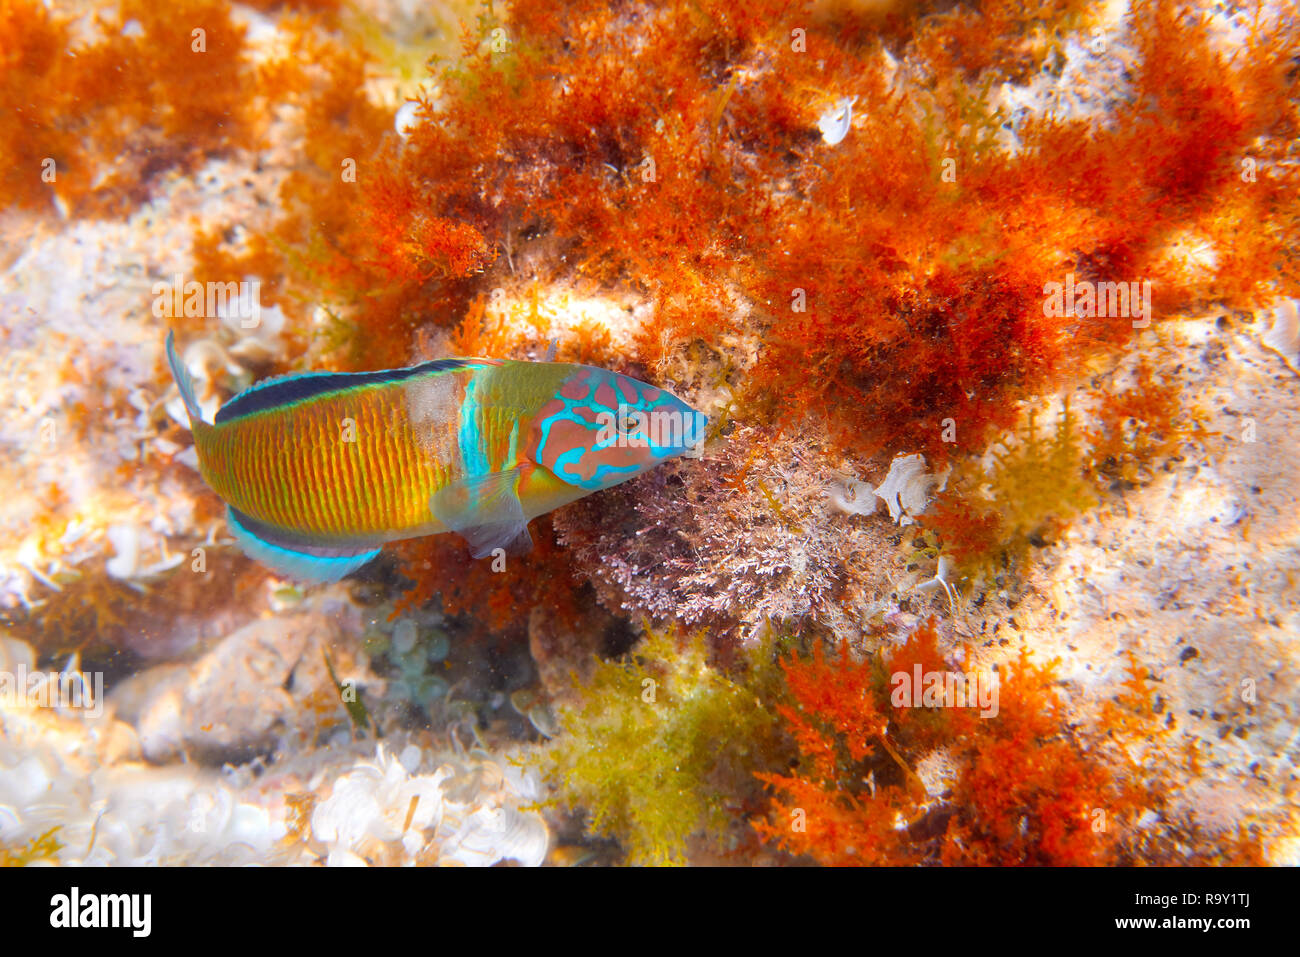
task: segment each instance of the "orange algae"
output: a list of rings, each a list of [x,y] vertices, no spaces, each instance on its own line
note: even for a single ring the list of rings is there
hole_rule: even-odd
[[[1013,400],[1053,387],[1086,357],[1127,345],[1134,333],[1128,317],[1045,317],[1043,285],[1075,272],[1081,281],[1152,281],[1157,320],[1198,302],[1243,305],[1277,284],[1296,289],[1284,252],[1297,209],[1292,171],[1275,162],[1296,124],[1284,54],[1295,23],[1264,22],[1232,62],[1212,46],[1208,27],[1179,4],[1157,0],[1133,6],[1133,97],[1114,103],[1106,123],[1048,115],[1023,122],[1015,154],[995,144],[1004,119],[993,105],[993,82],[1030,76],[1060,46],[1055,33],[1083,23],[1079,3],[997,4],[988,10],[907,8],[884,29],[835,30],[793,3],[624,5],[531,3],[481,17],[460,61],[442,68],[438,93],[422,102],[423,120],[403,143],[367,121],[368,135],[329,156],[355,155],[366,188],[294,192],[312,214],[295,216],[317,278],[348,301],[346,366],[377,367],[408,357],[420,326],[470,325],[457,344],[476,344],[468,305],[495,287],[512,285],[519,251],[537,279],[627,284],[653,306],[629,357],[654,371],[699,343],[715,351],[738,329],[742,303],[762,336],[756,364],[737,379],[743,415],[795,423],[810,411],[829,419],[845,448],[870,453],[907,445],[942,463],[955,449],[940,439],[943,418],[958,423],[958,450],[975,450],[1013,421]],[[1169,237],[1185,229],[1205,237],[1223,256],[1206,275],[1165,256]],[[853,127],[842,143],[829,147],[816,132],[818,114],[839,97],[855,97]],[[346,115],[360,97],[334,52],[319,59],[340,80],[325,118]],[[1238,176],[1248,156],[1260,167],[1250,184]],[[315,162],[334,178],[336,162]]]
[[[1294,77],[1286,72],[1295,24],[1263,22],[1231,62],[1210,47],[1207,27],[1174,2],[1135,3],[1133,93],[1105,124],[1048,115],[1021,128],[1018,154],[994,144],[1002,120],[984,96],[997,82],[1032,78],[1081,15],[1078,3],[982,4],[980,10],[903,4],[881,23],[842,12],[808,20],[800,3],[760,2],[743,8],[707,2],[656,5],[534,2],[482,19],[424,107],[425,121],[404,143],[363,91],[370,64],[305,19],[289,20],[294,52],[248,76],[235,53],[231,73],[164,79],[125,39],[103,40],[101,58],[131,46],[121,103],[152,102],[148,117],[118,104],[119,92],[94,88],[81,118],[54,94],[65,85],[51,52],[72,45],[66,25],[29,3],[0,14],[0,49],[52,106],[43,114],[5,109],[0,139],[28,150],[0,171],[0,192],[23,206],[50,201],[23,171],[47,153],[78,174],[52,194],[79,213],[122,211],[146,195],[134,182],[228,148],[232,131],[249,129],[239,96],[266,95],[303,109],[302,159],[282,189],[282,219],[238,249],[207,232],[194,245],[199,273],[261,276],[265,297],[302,320],[317,301],[339,313],[328,361],[343,368],[389,368],[443,347],[462,354],[523,355],[550,327],[488,312],[490,290],[556,281],[635,290],[652,308],[630,348],[615,351],[608,327],[583,323],[559,341],[559,359],[669,371],[710,364],[735,401],[726,414],[775,426],[824,417],[849,455],[919,448],[937,465],[980,449],[1018,418],[1017,401],[1058,385],[1086,361],[1133,344],[1128,317],[1049,317],[1042,312],[1044,282],[1152,280],[1158,320],[1213,304],[1239,308],[1300,285],[1286,251],[1296,227],[1295,168],[1277,161],[1296,130]],[[778,794],[771,817],[755,823],[767,842],[826,863],[1101,863],[1175,860],[1190,826],[1166,821],[1152,833],[1129,826],[1139,811],[1166,800],[1143,776],[1134,741],[1169,750],[1155,732],[1148,685],[1136,675],[1107,738],[1091,737],[1066,726],[1051,670],[1021,659],[1003,683],[1002,715],[986,723],[959,709],[891,709],[883,678],[892,670],[949,668],[929,628],[878,664],[814,657],[785,665],[794,706],[781,710],[804,757],[797,774],[761,776]],[[459,544],[428,539],[398,546],[416,605],[441,592],[446,611],[471,613],[488,629],[516,632],[518,609],[545,602],[570,621],[587,598],[544,520],[533,527],[539,550],[504,576],[467,560]],[[1145,363],[1132,390],[1097,394],[1099,421],[1088,454],[1069,444],[1071,475],[1136,482],[1176,450],[1177,388],[1156,383]],[[1055,533],[1077,504],[1012,515],[962,485],[926,519],[963,565]],[[838,97],[855,97],[855,126],[832,148],[816,132],[817,114]],[[952,752],[960,772],[945,793],[925,795],[916,768],[939,748]],[[1197,236],[1216,253],[1211,265],[1193,267],[1168,251],[1179,235]],[[755,333],[754,365],[733,367],[735,335]],[[1228,841],[1222,861],[1258,858],[1250,834]],[[901,93],[884,50],[926,81]],[[302,1],[287,8],[321,10],[330,24],[335,3]],[[784,522],[782,507],[763,483],[750,481]],[[955,448],[940,438],[946,418],[958,424]],[[806,51],[792,49],[793,28],[807,29]],[[1258,179],[1243,179],[1244,160],[1258,164]],[[748,460],[731,480],[746,489]],[[219,83],[224,101],[199,87]]]
[[[258,89],[303,108],[303,160],[281,190],[282,219],[239,250],[208,249],[206,263],[258,270],[300,325],[315,302],[335,318],[321,343],[326,364],[349,369],[387,368],[443,351],[535,357],[550,328],[486,306],[494,291],[558,283],[639,296],[650,308],[614,355],[608,329],[589,321],[560,335],[560,358],[642,368],[651,377],[712,378],[735,399],[722,416],[793,430],[810,416],[825,421],[841,451],[855,458],[906,449],[924,452],[934,468],[977,451],[1016,422],[1018,401],[1061,387],[1090,362],[1131,345],[1136,334],[1130,316],[1047,316],[1044,286],[1065,280],[1152,283],[1154,321],[1215,303],[1237,309],[1300,286],[1287,254],[1300,203],[1285,145],[1298,127],[1285,55],[1300,28],[1292,18],[1260,19],[1236,57],[1215,48],[1209,24],[1173,0],[1134,3],[1127,46],[1131,89],[1096,119],[1051,112],[1021,120],[1008,150],[997,84],[1031,81],[1062,54],[1061,33],[1087,25],[1079,2],[982,5],[980,10],[901,4],[881,18],[772,0],[746,5],[681,0],[658,5],[538,2],[487,10],[463,33],[461,58],[437,65],[414,127],[401,137],[362,89],[374,66],[305,17],[287,19],[295,51],[259,70]],[[981,513],[949,520],[949,540],[969,555],[989,554],[1002,538],[996,515]],[[820,114],[852,97],[853,126],[833,147],[817,131]],[[1214,250],[1208,266],[1192,265],[1169,250],[1184,235]],[[741,336],[753,337],[744,364],[735,361]],[[943,441],[945,422],[955,423],[957,442]]]
[[[417,608],[437,596],[446,614],[467,614],[484,635],[495,635],[498,640],[517,640],[527,627],[529,610],[538,606],[546,607],[564,625],[574,627],[580,622],[583,608],[591,602],[582,585],[569,572],[550,531],[548,519],[542,518],[532,526],[536,548],[528,555],[507,557],[504,570],[494,570],[492,563],[470,561],[461,543],[441,537],[409,540],[396,545],[394,551],[401,560],[401,571],[413,584],[398,603],[396,612]]]
[[[75,40],[71,23],[35,0],[17,0],[0,11],[0,61],[5,79],[0,85],[0,202],[31,208],[58,207],[76,215],[118,215],[148,198],[150,181],[167,169],[191,170],[205,157],[246,144],[253,128],[247,106],[252,91],[251,76],[243,55],[244,32],[231,21],[228,4],[222,0],[178,0],[163,7],[140,0],[121,0],[101,13],[89,40]]]
[[[1247,828],[1223,837],[1218,849],[1202,834],[1196,842],[1181,843],[1196,827],[1170,810],[1172,771],[1181,759],[1154,711],[1154,691],[1130,655],[1131,676],[1119,698],[1106,706],[1100,732],[1085,732],[1067,720],[1052,663],[1034,664],[1023,647],[1017,661],[1000,672],[996,716],[950,702],[903,707],[894,697],[902,676],[972,670],[944,658],[932,623],[916,630],[903,645],[864,662],[855,661],[846,644],[833,664],[820,652],[782,662],[793,704],[779,709],[801,756],[792,773],[758,775],[774,792],[770,813],[752,822],[765,842],[822,864],[1083,865],[1150,863],[1256,863],[1263,859],[1257,836]],[[947,770],[918,789],[915,768],[938,754]],[[1145,812],[1154,812],[1154,822],[1141,821]]]
[[[1090,449],[1089,471],[1098,478],[1132,484],[1149,477],[1152,469],[1174,455],[1184,440],[1202,432],[1195,412],[1184,413],[1178,383],[1157,381],[1150,362],[1144,358],[1137,367],[1132,386],[1123,390],[1096,393],[1098,402],[1094,415],[1096,425],[1088,430]]]
[[[362,90],[371,64],[327,32],[340,6],[332,0],[273,3],[293,50],[253,71],[246,63],[242,36],[221,0],[185,0],[161,13],[135,0],[121,0],[93,39],[74,41],[70,25],[32,0],[19,0],[0,15],[7,155],[0,190],[12,202],[111,212],[139,201],[150,175],[251,141],[250,102],[293,103],[303,108],[302,163],[282,189],[283,220],[250,241],[265,283],[290,278],[285,301],[342,306],[336,365],[373,369],[407,362],[421,329],[473,321],[466,308],[490,289],[512,284],[519,251],[536,279],[625,284],[652,303],[628,359],[654,370],[686,355],[718,355],[743,324],[762,335],[755,365],[731,376],[743,416],[790,424],[811,412],[828,419],[843,447],[859,454],[914,447],[935,461],[980,448],[1013,418],[1012,400],[1052,387],[1082,359],[1129,343],[1132,325],[1115,317],[1044,317],[1042,286],[1071,272],[1088,281],[1152,281],[1158,318],[1209,302],[1241,308],[1300,287],[1285,252],[1296,223],[1295,168],[1281,161],[1297,127],[1294,78],[1286,66],[1297,28],[1290,4],[1256,21],[1237,56],[1216,49],[1208,23],[1174,0],[1136,2],[1131,13],[1131,95],[1112,102],[1106,122],[1049,114],[1022,122],[1014,154],[1001,147],[995,84],[1028,80],[1061,51],[1060,34],[1086,23],[1078,0],[954,7],[902,3],[871,17],[830,3],[811,16],[801,3],[525,4],[483,13],[422,104],[423,120],[404,141]],[[828,105],[853,97],[854,125],[840,144],[823,143],[815,122]],[[1198,235],[1217,255],[1210,269],[1190,269],[1166,251],[1173,235]],[[46,157],[62,172],[54,185],[39,180]],[[957,445],[939,440],[946,418],[958,423]],[[193,52],[192,23],[206,30],[206,53]],[[601,352],[580,344],[602,329],[577,329],[577,353]]]

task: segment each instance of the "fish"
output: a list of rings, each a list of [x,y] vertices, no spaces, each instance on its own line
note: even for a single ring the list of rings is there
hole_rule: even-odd
[[[479,358],[445,358],[396,369],[354,373],[304,372],[264,380],[233,396],[205,422],[190,374],[177,355],[173,332],[166,339],[167,360],[188,415],[203,481],[226,503],[229,531],[245,553],[284,576],[308,582],[336,582],[376,558],[386,542],[452,532],[464,538],[474,558],[527,551],[533,542],[526,526],[533,518],[642,474],[671,459],[699,449],[709,418],[663,388],[601,368],[582,364]]]

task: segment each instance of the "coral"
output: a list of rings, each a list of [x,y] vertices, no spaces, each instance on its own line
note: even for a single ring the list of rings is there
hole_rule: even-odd
[[[327,797],[313,803],[310,818],[310,839],[326,844],[328,865],[422,863],[451,863],[472,866],[489,866],[502,861],[514,861],[526,866],[539,866],[547,855],[550,834],[539,813],[522,807],[538,797],[537,782],[508,763],[455,762],[442,765],[431,773],[416,773],[425,759],[419,747],[410,744],[400,755],[389,755],[380,743],[373,761],[360,761],[333,781]]]
[[[622,661],[599,661],[590,680],[581,687],[580,704],[560,708],[562,731],[545,754],[547,776],[556,782],[563,802],[588,810],[590,833],[619,838],[634,864],[685,863],[692,838],[703,837],[725,846],[729,826],[749,798],[754,767],[773,761],[780,751],[773,719],[752,692],[709,665],[700,634],[685,640],[672,632],[647,630],[646,638]]]

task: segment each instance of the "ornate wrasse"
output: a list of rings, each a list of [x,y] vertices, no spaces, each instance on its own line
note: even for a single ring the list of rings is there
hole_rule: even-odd
[[[191,380],[168,333],[167,356],[190,419],[201,475],[227,504],[229,529],[246,553],[281,572],[303,580],[335,581],[375,558],[384,542],[451,531],[463,536],[477,559],[499,548],[515,550],[530,545],[528,520],[598,490],[616,485],[692,448],[702,440],[707,418],[670,393],[629,377],[586,365],[474,358],[438,360],[400,369],[360,373],[302,373],[259,382],[222,406],[209,424],[202,417]]]

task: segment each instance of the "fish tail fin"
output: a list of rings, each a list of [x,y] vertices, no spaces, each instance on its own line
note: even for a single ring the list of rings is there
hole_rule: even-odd
[[[203,422],[202,413],[196,397],[192,378],[177,354],[174,343],[174,332],[169,330],[166,341],[166,349],[168,364],[175,380],[191,422],[191,426]]]

